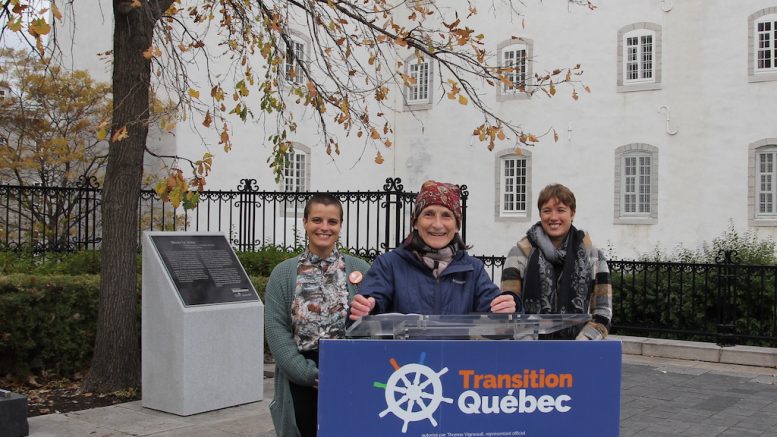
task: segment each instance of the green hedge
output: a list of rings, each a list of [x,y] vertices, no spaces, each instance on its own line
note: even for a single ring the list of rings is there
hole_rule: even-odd
[[[5,274],[21,273],[50,275],[54,274],[77,275],[100,273],[101,257],[100,251],[87,250],[71,253],[49,253],[43,254],[26,251],[0,251],[0,273]],[[249,276],[269,276],[274,266],[286,259],[299,254],[302,249],[292,252],[288,252],[284,249],[273,246],[266,246],[262,250],[254,252],[236,252],[237,256]],[[138,273],[141,273],[141,258],[138,254],[137,264]]]
[[[52,371],[65,376],[88,368],[93,350],[99,290],[99,277],[95,275],[47,275],[13,274],[0,277],[0,374],[22,375],[44,371]],[[267,277],[249,277],[263,300]]]

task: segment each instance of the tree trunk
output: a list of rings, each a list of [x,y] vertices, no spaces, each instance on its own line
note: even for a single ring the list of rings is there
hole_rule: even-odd
[[[102,254],[101,281],[95,346],[91,369],[84,383],[83,391],[106,392],[140,387],[140,350],[137,314],[137,285],[136,264],[138,228],[138,204],[142,181],[143,159],[147,136],[149,115],[150,63],[142,54],[149,47],[155,19],[146,2],[139,8],[128,7],[129,1],[114,0],[113,101],[112,131],[102,199]],[[128,136],[123,140],[118,133],[126,127]]]

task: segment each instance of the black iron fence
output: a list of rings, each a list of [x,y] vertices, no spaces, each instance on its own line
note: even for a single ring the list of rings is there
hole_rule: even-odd
[[[283,248],[290,251],[306,245],[302,219],[304,206],[308,198],[317,192],[291,192],[261,191],[254,179],[243,179],[235,191],[205,191],[199,194],[199,204],[193,209],[175,208],[168,202],[163,202],[153,190],[143,190],[140,195],[138,244],[144,231],[151,230],[224,232],[237,251],[255,251],[269,245]],[[100,222],[101,190],[94,179],[82,179],[77,186],[68,188],[0,185],[0,249],[40,252],[98,249],[102,240]],[[371,259],[384,252],[398,246],[411,229],[410,214],[416,193],[405,191],[400,178],[388,178],[381,190],[369,191],[328,192],[341,200],[344,211],[344,224],[341,233],[341,243],[358,255]],[[466,209],[468,192],[465,184],[461,188],[463,213],[462,236],[466,240]]]
[[[616,334],[717,342],[722,345],[739,344],[743,343],[777,347],[777,265],[744,265],[739,263],[736,251],[725,251],[720,253],[715,263],[652,262],[613,260],[608,262],[612,276],[614,314],[612,332]],[[481,256],[492,278],[500,277],[505,260],[504,256]]]

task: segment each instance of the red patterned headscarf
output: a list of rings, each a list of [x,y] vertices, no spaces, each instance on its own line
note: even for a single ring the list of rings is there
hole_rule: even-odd
[[[452,211],[457,221],[457,226],[461,228],[462,210],[460,199],[460,191],[458,186],[451,184],[429,180],[424,182],[415,200],[415,204],[413,216],[413,224],[417,220],[422,210],[431,205],[440,205],[445,207]]]

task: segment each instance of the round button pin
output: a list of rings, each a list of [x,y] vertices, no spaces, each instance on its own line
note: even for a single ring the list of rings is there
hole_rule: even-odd
[[[348,278],[350,283],[354,284],[358,284],[362,281],[363,277],[363,274],[359,271],[354,271],[350,273]]]

